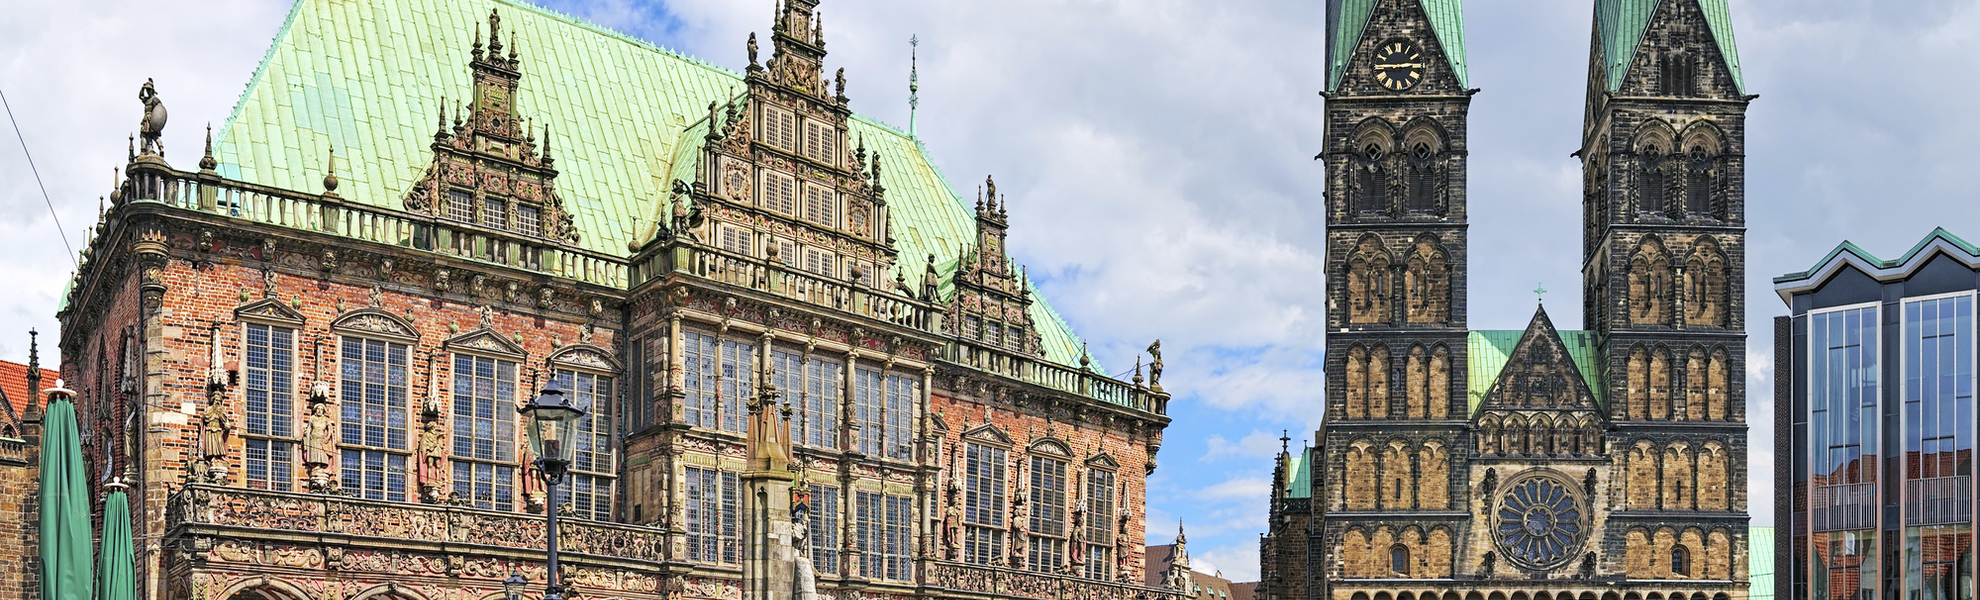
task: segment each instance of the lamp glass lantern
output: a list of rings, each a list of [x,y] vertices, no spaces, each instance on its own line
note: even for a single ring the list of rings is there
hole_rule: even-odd
[[[571,463],[575,451],[576,433],[578,424],[585,414],[585,410],[574,404],[572,398],[554,378],[530,403],[519,409],[528,420],[529,441],[532,452],[542,461],[545,474],[561,478],[562,473]]]
[[[512,572],[512,575],[503,582],[504,593],[507,600],[523,600],[523,593],[528,581],[518,572]]]

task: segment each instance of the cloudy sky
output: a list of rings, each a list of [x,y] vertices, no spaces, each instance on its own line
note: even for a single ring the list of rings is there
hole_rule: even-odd
[[[1173,418],[1150,491],[1152,543],[1164,543],[1185,514],[1194,558],[1238,581],[1254,579],[1271,462],[1282,429],[1300,444],[1320,420],[1323,264],[1320,151],[1323,3],[1316,0],[825,0],[832,67],[846,67],[855,110],[898,125],[907,123],[908,37],[921,38],[919,132],[939,165],[960,182],[993,173],[1012,201],[1012,249],[1106,365],[1125,371],[1151,339],[1163,338]],[[1768,280],[1807,267],[1845,238],[1887,257],[1901,253],[1936,225],[1980,240],[1972,175],[1980,165],[1980,120],[1972,109],[1980,73],[1980,0],[1733,0],[1734,18],[1749,89],[1758,94],[1749,125],[1749,293],[1751,415],[1771,415],[1768,319],[1784,312]],[[172,110],[168,157],[186,167],[199,155],[199,124],[224,121],[289,8],[287,0],[32,0],[0,19],[0,84],[61,223],[57,228],[10,124],[0,126],[0,274],[12,292],[0,297],[0,359],[25,360],[27,328],[55,331],[54,310],[74,263],[64,243],[80,247],[139,116],[135,91],[153,77]],[[1484,89],[1471,108],[1471,324],[1474,329],[1518,329],[1532,315],[1535,284],[1547,285],[1554,322],[1569,329],[1580,324],[1577,147],[1592,9],[1588,0],[1491,0],[1466,7],[1473,84]],[[546,5],[737,70],[748,32],[768,30],[773,0],[544,0]],[[1752,465],[1769,465],[1770,424],[1754,423]],[[1753,499],[1772,496],[1764,470],[1751,489]],[[1752,503],[1756,523],[1771,523],[1770,502]]]

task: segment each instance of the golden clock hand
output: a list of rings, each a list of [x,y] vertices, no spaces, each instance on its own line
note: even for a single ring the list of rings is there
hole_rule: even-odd
[[[1425,66],[1421,63],[1396,63],[1394,64],[1387,64],[1377,65],[1377,68],[1384,69],[1407,68],[1422,68]]]

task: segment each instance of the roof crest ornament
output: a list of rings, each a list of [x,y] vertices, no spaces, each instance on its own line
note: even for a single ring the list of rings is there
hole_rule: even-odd
[[[918,107],[918,35],[912,35],[910,40],[911,56],[910,83],[909,87],[910,93],[909,103],[910,107],[910,125],[908,129],[909,137],[915,140],[915,118]]]
[[[210,122],[206,127],[206,136],[204,146],[204,154],[199,163],[200,170],[204,173],[213,173],[218,164],[213,154],[212,129]]]

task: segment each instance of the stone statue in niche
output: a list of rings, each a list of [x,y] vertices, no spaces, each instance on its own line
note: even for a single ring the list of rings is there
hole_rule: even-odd
[[[442,489],[446,487],[446,466],[447,456],[446,437],[440,421],[436,418],[426,421],[421,432],[418,446],[420,465],[418,476],[420,497],[422,502],[430,504],[438,504],[443,503]]]
[[[793,532],[792,545],[795,556],[794,577],[794,589],[796,600],[818,600],[819,596],[816,586],[816,570],[811,558],[808,517],[808,507],[801,505],[793,515]]]
[[[336,419],[329,414],[327,402],[312,402],[309,415],[304,421],[302,440],[303,460],[310,490],[321,492],[329,489],[331,478],[328,467],[335,462],[337,453]]]
[[[234,427],[224,405],[223,396],[214,393],[202,418],[200,441],[201,457],[211,462],[215,470],[224,470],[224,462],[228,454],[228,442]]]

